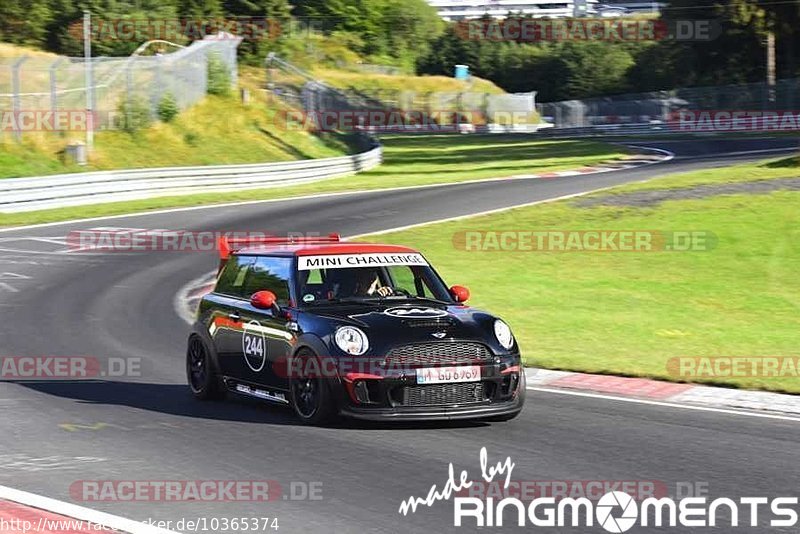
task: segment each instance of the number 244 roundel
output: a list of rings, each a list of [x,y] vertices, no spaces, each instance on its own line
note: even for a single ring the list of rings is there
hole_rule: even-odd
[[[264,368],[266,361],[266,340],[261,332],[256,331],[261,325],[254,321],[247,325],[243,333],[242,343],[242,347],[245,360],[249,368],[255,372],[260,372]]]

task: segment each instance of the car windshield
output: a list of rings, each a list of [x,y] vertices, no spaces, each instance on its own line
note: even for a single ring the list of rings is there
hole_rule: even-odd
[[[452,299],[446,287],[437,274],[428,266],[391,265],[393,266],[369,266],[350,268],[322,268],[298,271],[298,293],[303,304],[309,305],[324,303],[382,300],[386,299],[399,300],[431,300],[452,303]]]

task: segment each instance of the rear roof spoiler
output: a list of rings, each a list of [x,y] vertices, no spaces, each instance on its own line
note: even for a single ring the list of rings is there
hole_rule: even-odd
[[[280,246],[284,245],[307,244],[315,244],[338,243],[341,239],[339,233],[332,233],[327,236],[306,237],[304,236],[288,236],[278,237],[274,236],[264,237],[246,237],[242,238],[234,237],[219,237],[217,246],[220,257],[220,264],[219,268],[220,272],[232,254],[238,250],[251,246],[264,245]]]

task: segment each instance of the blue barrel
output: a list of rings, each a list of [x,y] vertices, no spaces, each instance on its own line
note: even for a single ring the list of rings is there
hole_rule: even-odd
[[[467,80],[469,77],[469,65],[455,65],[455,73],[454,78],[460,80]]]

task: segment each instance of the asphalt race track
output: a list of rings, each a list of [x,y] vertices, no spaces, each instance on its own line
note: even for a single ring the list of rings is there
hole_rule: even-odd
[[[238,231],[363,233],[543,200],[681,171],[760,159],[797,149],[797,140],[777,138],[760,140],[663,141],[631,143],[668,149],[677,155],[672,161],[637,169],[572,178],[463,184],[423,189],[361,193],[134,216],[0,232],[0,335],[2,356],[93,356],[99,358],[142,358],[142,377],[101,381],[0,383],[0,484],[71,502],[70,486],[82,480],[276,480],[286,496],[269,503],[233,502],[77,502],[82,505],[139,520],[174,520],[207,517],[278,517],[281,532],[444,532],[454,530],[452,502],[440,502],[403,517],[397,511],[403,498],[425,496],[433,483],[440,487],[447,481],[449,462],[478,478],[480,449],[486,446],[491,463],[510,457],[516,463],[512,479],[547,481],[658,481],[673,490],[679,482],[707,484],[711,496],[797,496],[799,423],[529,391],[526,409],[520,417],[508,423],[391,426],[345,423],[333,428],[298,427],[289,411],[242,399],[204,404],[191,399],[184,381],[184,355],[187,326],[174,312],[173,297],[185,283],[212,270],[217,260],[211,253],[67,254],[62,240],[70,230],[103,227]],[[290,499],[291,482],[299,494],[306,482],[322,488],[320,500]],[[557,532],[605,532],[598,526]],[[734,532],[765,531],[741,527]]]

